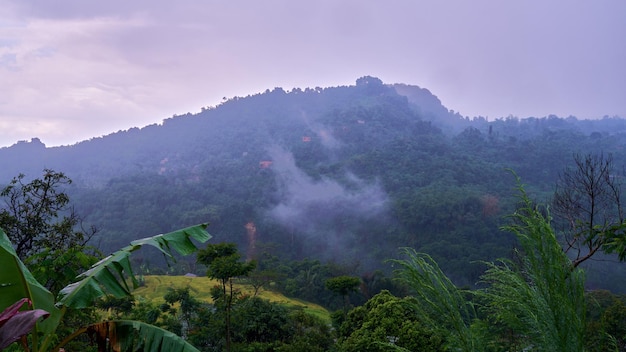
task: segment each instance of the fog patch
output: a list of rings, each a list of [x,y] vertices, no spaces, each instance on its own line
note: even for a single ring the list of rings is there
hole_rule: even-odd
[[[341,147],[341,142],[335,138],[331,131],[328,127],[321,125],[316,122],[309,119],[306,112],[302,111],[301,113],[301,117],[305,124],[316,136],[319,140],[321,144],[325,147],[329,149],[336,149]]]
[[[325,177],[317,180],[309,176],[297,167],[292,154],[278,147],[273,147],[269,152],[273,161],[272,167],[279,185],[279,203],[268,212],[271,218],[286,228],[306,246],[305,252],[316,251],[325,259],[334,259],[338,256],[343,256],[356,249],[356,246],[368,230],[366,223],[374,218],[384,216],[387,212],[388,197],[378,183],[367,183],[353,175],[347,173],[341,183]]]

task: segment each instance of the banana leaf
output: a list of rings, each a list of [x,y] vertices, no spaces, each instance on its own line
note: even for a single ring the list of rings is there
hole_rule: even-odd
[[[202,243],[208,241],[211,237],[206,231],[207,224],[201,224],[172,232],[134,241],[128,246],[123,248],[95,264],[87,271],[77,276],[80,280],[67,286],[60,291],[57,305],[80,309],[92,305],[95,299],[107,294],[120,298],[130,295],[132,290],[137,287],[138,283],[132,271],[129,257],[131,253],[146,245],[153,246],[159,250],[166,256],[171,258],[175,252],[182,255],[192,254],[197,248],[192,239]]]
[[[33,309],[39,309],[48,312],[50,315],[45,321],[37,323],[35,327],[35,332],[48,335],[54,332],[62,316],[62,312],[55,306],[54,296],[36,280],[18,257],[10,241],[5,233],[0,228],[0,311],[3,311],[17,302],[25,298],[32,302]]]
[[[96,323],[80,329],[60,343],[55,349],[60,348],[80,334],[87,333],[98,346],[98,350],[105,351],[112,350],[122,352],[148,351],[187,352],[198,352],[200,351],[175,334],[161,328],[145,323],[137,321],[119,320]]]

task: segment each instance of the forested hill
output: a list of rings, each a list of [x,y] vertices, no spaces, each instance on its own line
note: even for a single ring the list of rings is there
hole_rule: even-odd
[[[386,267],[383,261],[397,255],[398,247],[409,246],[431,254],[458,283],[472,285],[483,270],[478,261],[509,255],[514,237],[499,230],[514,208],[516,183],[510,169],[520,176],[535,200],[548,201],[559,173],[572,162],[573,153],[610,153],[618,166],[624,165],[625,121],[614,117],[589,122],[555,116],[521,119],[511,117],[488,121],[484,117],[468,118],[449,110],[426,89],[400,84],[388,85],[373,77],[362,77],[352,86],[284,91],[280,87],[258,95],[229,99],[216,107],[204,108],[201,113],[171,117],[161,124],[127,130],[64,147],[47,148],[37,139],[0,149],[1,179],[5,183],[20,173],[37,178],[44,167],[64,172],[75,181],[71,190],[73,204],[87,223],[101,229],[95,241],[105,251],[125,245],[129,240],[208,221],[215,241],[235,241],[251,257],[260,257],[269,253],[283,259],[315,258],[334,261],[362,272]],[[622,270],[618,264],[602,266],[596,270]],[[590,277],[590,285],[600,286],[599,276]],[[610,286],[603,286],[624,291],[618,283]]]

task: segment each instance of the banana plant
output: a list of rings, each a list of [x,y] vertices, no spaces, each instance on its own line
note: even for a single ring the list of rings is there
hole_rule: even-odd
[[[23,298],[4,310],[0,315],[0,351],[12,344],[14,342],[21,340],[23,346],[28,346],[25,337],[35,325],[41,317],[46,318],[50,314],[40,309],[32,309],[24,311],[20,311],[25,304],[32,307],[32,303],[28,298]]]
[[[37,352],[57,351],[81,333],[89,333],[96,337],[99,350],[103,351],[107,348],[122,352],[140,350],[186,352],[198,350],[181,338],[167,331],[151,325],[134,321],[108,321],[81,328],[55,345],[58,339],[55,332],[68,308],[80,309],[93,305],[95,300],[105,295],[112,295],[118,298],[127,297],[138,284],[131,267],[130,254],[146,245],[154,247],[170,258],[176,253],[187,256],[198,249],[192,240],[204,243],[212,237],[205,231],[208,224],[201,224],[172,232],[134,241],[127,246],[96,263],[88,270],[77,277],[77,281],[62,289],[56,301],[51,293],[37,281],[16,254],[11,243],[5,233],[0,228],[0,297],[0,316],[13,316],[25,302],[38,314],[32,315],[30,322],[37,321],[34,326],[28,325],[30,336],[30,346],[24,346],[25,350]],[[0,334],[11,332],[15,339],[9,343],[8,337],[4,342],[9,344],[18,340],[25,342],[24,335],[18,336],[14,333],[15,327],[8,318],[0,327]],[[38,321],[41,317],[47,317],[42,321]],[[21,301],[20,307],[14,308]]]

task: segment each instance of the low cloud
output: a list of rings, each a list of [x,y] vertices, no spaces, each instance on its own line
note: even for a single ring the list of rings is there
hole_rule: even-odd
[[[316,242],[311,246],[328,250],[327,257],[335,257],[346,251],[358,237],[358,233],[351,232],[359,229],[359,224],[376,217],[385,215],[387,211],[388,196],[378,184],[369,184],[350,174],[345,175],[343,184],[331,179],[324,178],[317,180],[309,176],[297,167],[292,154],[278,147],[273,147],[269,152],[273,161],[272,168],[280,185],[280,203],[268,212],[270,217],[304,240]]]

